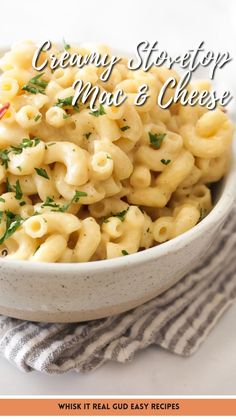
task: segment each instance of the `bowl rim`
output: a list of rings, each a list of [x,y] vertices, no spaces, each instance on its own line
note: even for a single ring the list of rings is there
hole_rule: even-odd
[[[199,223],[184,233],[168,241],[141,251],[121,257],[96,261],[68,263],[44,262],[33,262],[26,260],[8,260],[0,257],[0,268],[4,266],[7,269],[20,269],[26,272],[33,272],[37,271],[43,273],[48,272],[58,274],[69,273],[94,273],[94,271],[104,271],[118,269],[123,269],[131,266],[134,267],[138,265],[152,261],[162,256],[176,251],[184,247],[197,238],[210,230],[212,226],[217,224],[224,220],[232,207],[236,196],[236,144],[232,145],[232,158],[230,170],[223,178],[224,183],[220,198],[207,216]],[[0,46],[0,54],[7,50],[7,46]],[[118,48],[114,48],[115,52],[122,53]],[[122,50],[123,55],[128,51]],[[236,140],[236,134],[233,140]]]

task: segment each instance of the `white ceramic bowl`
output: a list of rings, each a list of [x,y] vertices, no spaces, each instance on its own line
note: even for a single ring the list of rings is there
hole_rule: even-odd
[[[236,187],[236,163],[234,158],[230,171],[221,183],[216,188],[215,206],[208,216],[192,229],[178,237],[163,244],[141,252],[116,259],[86,263],[72,264],[34,263],[26,261],[16,261],[0,260],[0,313],[14,317],[29,320],[51,322],[69,322],[90,320],[112,315],[128,310],[153,298],[170,287],[186,274],[208,249],[229,213],[233,204]]]
[[[33,263],[26,261],[8,261],[4,259],[0,261],[0,313],[11,316],[28,320],[52,322],[70,322],[94,319],[116,314],[125,311],[145,302],[158,295],[175,283],[193,267],[210,246],[230,211],[234,201],[236,182],[236,164],[234,159],[230,172],[217,187],[215,205],[210,214],[192,229],[178,237],[163,244],[138,253],[115,259],[94,262],[74,264]]]

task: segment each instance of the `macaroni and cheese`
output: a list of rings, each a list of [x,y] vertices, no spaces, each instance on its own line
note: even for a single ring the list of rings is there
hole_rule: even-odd
[[[198,105],[192,107],[173,104],[167,109],[161,109],[156,102],[157,95],[166,79],[171,75],[178,77],[173,70],[155,67],[146,72],[128,70],[125,57],[118,62],[107,81],[101,79],[102,68],[90,64],[80,69],[73,67],[52,69],[46,68],[40,73],[32,68],[32,59],[37,46],[29,41],[16,45],[0,59],[0,159],[0,256],[10,259],[51,262],[85,262],[124,256],[159,244],[178,236],[196,225],[212,208],[210,184],[221,179],[228,167],[233,130],[233,125],[224,111],[219,107],[212,111]],[[127,100],[119,106],[98,105],[96,112],[91,110],[88,103],[71,104],[74,93],[73,84],[77,79],[100,86],[101,91],[115,93],[120,88],[127,94]],[[135,96],[142,83],[149,86],[149,98],[141,107],[134,104]],[[66,45],[72,52],[86,54],[90,51],[84,47]],[[206,82],[198,82],[198,91],[206,87]],[[167,100],[173,93],[173,88],[166,91]],[[107,54],[107,47],[100,47],[99,51]],[[55,54],[61,52],[54,47]],[[44,52],[44,59],[50,53]]]

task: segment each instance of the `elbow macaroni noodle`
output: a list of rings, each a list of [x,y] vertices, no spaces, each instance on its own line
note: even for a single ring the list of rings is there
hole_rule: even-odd
[[[28,40],[15,47],[0,59],[0,155],[0,253],[4,258],[47,262],[85,262],[124,256],[159,244],[178,236],[196,225],[212,208],[210,184],[221,179],[227,170],[230,159],[230,150],[233,133],[233,124],[219,106],[212,112],[198,105],[193,107],[174,104],[167,109],[160,109],[156,103],[156,96],[169,76],[179,77],[174,71],[163,68],[153,68],[148,72],[127,70],[125,58],[116,66],[107,82],[100,81],[101,69],[90,64],[82,69],[68,68],[51,71],[47,67],[42,75],[32,69],[32,59],[36,46]],[[121,87],[127,95],[127,100],[118,107],[105,105],[98,107],[98,111],[92,113],[87,104],[78,103],[72,107],[73,83],[78,79],[100,86],[101,91],[115,92]],[[143,106],[135,106],[134,99],[139,87],[144,84],[148,84],[150,97]],[[71,51],[85,54],[90,52],[86,47],[80,48],[73,45]],[[206,82],[198,82],[198,90],[204,89]],[[169,88],[166,96],[172,97]]]

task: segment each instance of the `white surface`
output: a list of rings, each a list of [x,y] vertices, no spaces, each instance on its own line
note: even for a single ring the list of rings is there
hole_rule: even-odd
[[[62,376],[48,376],[37,373],[23,373],[0,358],[0,395],[7,395],[117,395],[167,395],[184,394],[205,395],[213,394],[230,395],[236,394],[236,331],[235,327],[236,309],[236,303],[222,318],[217,326],[212,332],[197,353],[190,358],[182,358],[169,353],[154,346],[138,354],[131,364],[107,364],[95,371],[87,374],[69,373]]]
[[[105,42],[120,48],[134,50],[136,44],[141,40],[147,39],[151,41],[159,40],[161,48],[171,51],[181,51],[196,46],[201,40],[205,40],[207,47],[217,50],[229,50],[235,57],[236,13],[236,2],[232,0],[182,0],[165,2],[157,0],[120,0],[116,2],[108,0],[71,0],[67,3],[63,0],[41,0],[40,3],[29,0],[14,0],[1,2],[0,47],[22,39],[60,39],[64,36],[66,40]],[[25,394],[73,394],[77,395],[88,394],[204,394],[236,394],[236,332],[235,323],[236,305],[226,313],[197,354],[188,359],[183,359],[153,347],[139,354],[130,365],[107,364],[96,372],[85,375],[71,373],[64,376],[49,377],[34,373],[24,374],[18,371],[4,360],[0,359],[0,395]],[[231,69],[235,66],[231,64],[217,74],[225,85],[235,89],[235,72]]]

